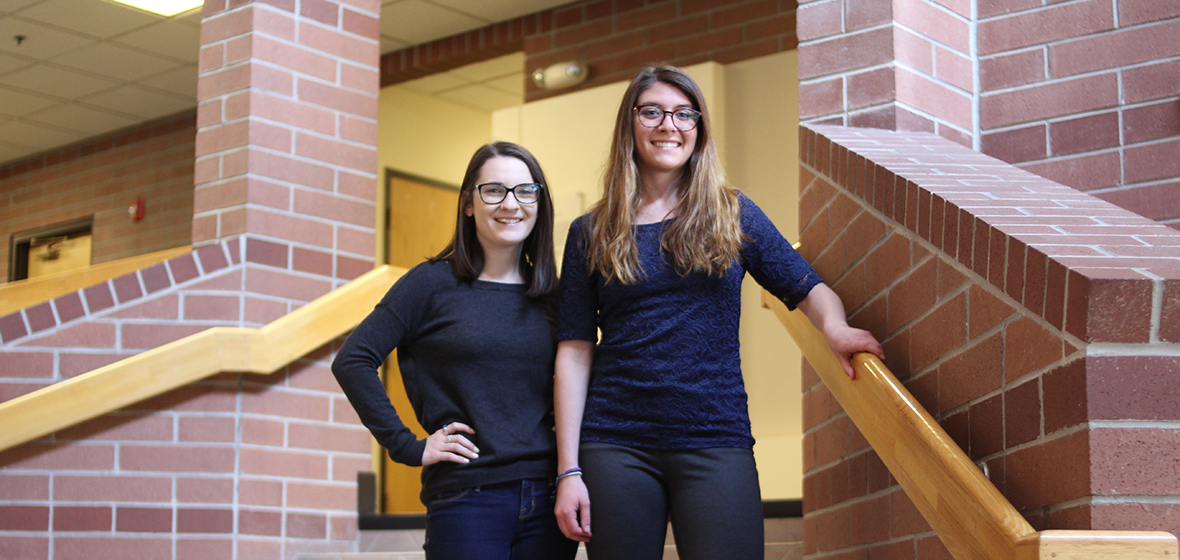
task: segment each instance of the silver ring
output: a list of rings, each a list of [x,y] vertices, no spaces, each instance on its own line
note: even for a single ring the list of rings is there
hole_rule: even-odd
[[[452,443],[451,442],[451,436],[449,435],[447,435],[445,442],[448,444]]]

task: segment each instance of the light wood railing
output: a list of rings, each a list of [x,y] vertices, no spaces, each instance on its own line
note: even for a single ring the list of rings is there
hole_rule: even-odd
[[[0,404],[0,450],[6,449],[218,373],[239,372],[270,374],[352,329],[365,317],[405,269],[382,266],[261,328],[215,327]]]
[[[788,311],[785,305],[764,290],[762,297],[763,305],[770,308],[788,330],[816,372],[956,560],[994,559],[1037,560],[1177,559],[1180,553],[1176,537],[1167,532],[1035,531],[877,357],[864,353],[853,356],[858,379],[849,379],[823,337],[800,310]]]
[[[190,252],[192,248],[188,245],[93,265],[82,269],[65,271],[29,279],[0,284],[0,317],[58,297],[62,295],[136,271]]]

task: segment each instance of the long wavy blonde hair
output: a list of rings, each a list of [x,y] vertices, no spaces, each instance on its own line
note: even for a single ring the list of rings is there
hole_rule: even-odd
[[[740,224],[740,209],[737,191],[727,185],[712,136],[709,115],[702,92],[694,81],[680,69],[667,66],[655,66],[644,69],[636,76],[625,93],[618,110],[602,198],[588,212],[587,254],[589,271],[598,271],[607,282],[617,280],[625,284],[637,283],[643,274],[633,227],[636,214],[641,203],[638,162],[635,147],[635,121],[633,110],[641,93],[657,83],[664,83],[681,91],[701,114],[696,144],[678,183],[680,197],[674,209],[677,219],[667,222],[661,237],[661,247],[673,256],[673,264],[682,275],[699,272],[720,276],[738,259],[743,239]]]

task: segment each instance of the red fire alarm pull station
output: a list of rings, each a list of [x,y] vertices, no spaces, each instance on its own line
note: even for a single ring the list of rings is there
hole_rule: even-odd
[[[141,221],[144,217],[145,202],[143,197],[136,197],[134,200],[132,205],[127,210],[132,221],[136,222]]]

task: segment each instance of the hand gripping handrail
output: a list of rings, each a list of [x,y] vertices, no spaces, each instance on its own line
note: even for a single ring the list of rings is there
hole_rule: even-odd
[[[858,379],[850,380],[824,338],[800,310],[788,311],[783,303],[764,290],[761,302],[774,312],[801,349],[805,357],[949,551],[957,560],[1008,559],[1016,560],[1053,559],[1087,560],[1132,559],[1178,559],[1180,551],[1176,537],[1166,532],[1142,532],[1034,530],[878,358],[865,352],[853,356]]]
[[[78,376],[1,403],[0,414],[0,450],[4,450],[204,378],[223,372],[272,373],[356,327],[396,280],[406,271],[402,268],[381,266],[261,328],[233,327],[214,327]]]

